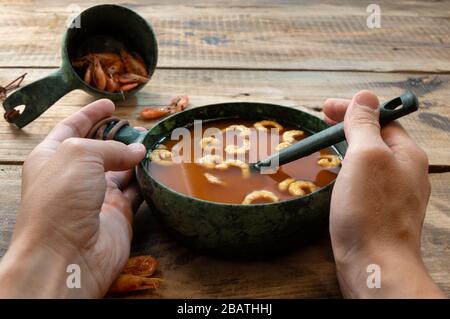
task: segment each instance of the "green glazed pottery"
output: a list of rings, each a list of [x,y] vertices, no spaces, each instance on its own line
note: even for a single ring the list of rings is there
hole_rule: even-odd
[[[100,91],[93,87],[86,84],[83,80],[83,75],[77,72],[71,65],[71,60],[82,56],[88,53],[103,52],[112,52],[119,53],[120,49],[124,47],[129,51],[137,52],[142,56],[148,68],[150,78],[156,68],[158,52],[157,42],[153,29],[146,20],[133,11],[122,6],[106,4],[92,7],[82,12],[67,30],[63,39],[61,51],[62,61],[61,67],[53,73],[18,90],[9,96],[3,104],[5,111],[12,111],[15,107],[24,105],[25,107],[21,114],[13,120],[14,124],[20,128],[25,126],[39,116],[63,96],[74,89],[80,89],[99,98],[107,98],[113,100],[122,100],[139,91],[146,84],[141,84],[133,90],[122,93],[111,93]]]
[[[169,231],[184,244],[205,253],[236,257],[261,258],[291,250],[323,233],[328,224],[331,193],[334,182],[306,196],[275,203],[246,205],[238,204],[226,204],[202,200],[182,194],[170,189],[153,178],[146,168],[148,159],[144,159],[136,170],[137,178],[143,195],[151,210]],[[321,131],[329,126],[318,118],[297,109],[272,104],[252,103],[225,103],[204,106],[186,110],[162,120],[147,132],[140,132],[128,126],[122,126],[112,138],[125,143],[142,142],[149,152],[176,128],[192,125],[195,120],[208,121],[227,118],[237,118],[254,120],[271,119],[298,127],[311,133]],[[104,140],[117,123],[117,119],[105,127],[100,135]],[[333,146],[342,157],[345,153],[347,146],[345,141]]]

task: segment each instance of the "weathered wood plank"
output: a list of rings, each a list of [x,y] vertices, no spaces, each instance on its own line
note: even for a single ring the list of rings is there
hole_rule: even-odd
[[[422,252],[425,263],[435,282],[450,296],[450,173],[444,173],[442,174],[430,174],[432,189],[432,193],[427,210],[427,214],[425,220],[422,241]],[[437,258],[437,256],[447,256],[443,258]]]
[[[15,223],[16,217],[20,202],[21,194],[21,166],[8,166],[0,165],[0,208],[0,258],[4,255],[8,247]]]
[[[419,1],[397,2],[385,0],[376,2],[381,6],[382,24],[381,29],[369,29],[366,24],[368,3],[359,1],[331,1],[326,3],[314,1],[289,1],[273,3],[269,1],[245,1],[217,2],[211,1],[170,2],[162,1],[115,2],[130,7],[152,22],[156,31],[160,49],[159,67],[194,68],[232,68],[310,70],[345,70],[450,72],[450,6],[448,1]],[[2,0],[0,16],[0,33],[2,37],[0,56],[0,66],[17,67],[24,66],[28,67],[55,66],[60,65],[60,42],[71,13],[68,3],[54,0],[9,2]],[[78,4],[82,10],[97,3],[90,0]]]
[[[153,79],[137,96],[117,108],[116,115],[130,120],[132,124],[149,127],[153,124],[137,120],[139,112],[144,106],[165,105],[173,95],[186,94],[190,96],[192,106],[231,101],[253,101],[274,103],[301,108],[320,116],[321,105],[326,98],[331,97],[349,98],[359,89],[371,89],[385,100],[399,94],[407,88],[418,94],[421,104],[420,112],[409,116],[401,121],[411,135],[427,151],[431,165],[450,165],[450,153],[447,148],[450,143],[450,75],[401,74],[383,73],[341,72],[286,72],[262,71],[180,70],[157,70]],[[22,130],[18,130],[0,119],[0,163],[14,163],[23,161],[27,155],[46,135],[57,122],[68,116],[93,99],[81,91],[74,91],[62,99],[39,119]],[[21,69],[0,69],[0,83],[5,83],[28,70],[27,83],[43,76],[51,71],[39,69],[27,70]]]
[[[323,238],[289,255],[268,261],[248,262],[225,260],[201,256],[181,246],[167,235],[149,213],[147,206],[143,205],[136,216],[134,239],[132,250],[132,255],[153,254],[158,258],[160,265],[157,276],[164,278],[164,285],[157,291],[129,295],[128,297],[174,298],[232,298],[260,298],[339,297],[340,293],[335,274],[333,258],[329,238],[324,234]],[[450,295],[450,279],[448,275],[450,270],[450,173],[431,174],[432,193],[428,207],[423,233],[422,244],[423,257],[432,277],[446,293]],[[4,166],[0,167],[0,241],[0,258],[5,253],[11,236],[20,199],[20,166]]]

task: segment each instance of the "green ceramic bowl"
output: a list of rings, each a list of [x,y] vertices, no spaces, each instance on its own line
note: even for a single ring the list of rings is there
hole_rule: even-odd
[[[9,96],[3,104],[5,111],[10,111],[23,104],[25,108],[21,115],[13,121],[19,128],[23,127],[35,119],[62,97],[74,89],[80,89],[98,98],[107,98],[113,100],[123,100],[141,90],[145,84],[141,84],[133,90],[123,93],[111,93],[100,91],[93,87],[86,84],[83,80],[83,75],[72,67],[71,60],[93,52],[119,52],[124,46],[127,50],[137,52],[142,56],[146,63],[150,78],[156,68],[158,53],[157,41],[151,25],[143,18],[135,12],[122,6],[106,4],[92,7],[84,11],[74,19],[72,25],[67,30],[63,39],[61,49],[61,67],[53,73],[18,90]]]
[[[177,192],[156,181],[147,170],[147,159],[137,167],[136,173],[143,195],[151,210],[170,232],[187,245],[203,252],[222,255],[258,258],[288,251],[322,234],[328,225],[328,221],[331,193],[334,182],[306,196],[275,203],[247,205],[235,204],[225,204],[197,199]],[[304,129],[311,132],[317,132],[328,127],[326,123],[318,118],[297,109],[272,104],[250,103],[222,103],[189,109],[162,120],[146,133],[141,133],[127,126],[118,131],[113,139],[128,143],[141,141],[150,151],[175,128],[193,124],[194,119],[208,121],[227,118],[237,118],[254,120],[271,119]],[[345,155],[347,143],[343,142],[334,146],[340,155]],[[104,133],[108,134],[108,127]]]

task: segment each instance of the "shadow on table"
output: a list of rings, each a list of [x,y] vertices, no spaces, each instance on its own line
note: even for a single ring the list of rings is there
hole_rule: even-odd
[[[327,232],[318,240],[290,254],[262,261],[238,261],[202,255],[181,245],[166,232],[154,217],[144,202],[135,217],[134,228],[134,234],[131,256],[149,254],[155,256],[159,262],[159,266],[155,276],[164,280],[161,287],[157,290],[130,294],[125,297],[144,298],[316,298],[340,298],[340,293],[336,277],[333,256],[329,237]]]

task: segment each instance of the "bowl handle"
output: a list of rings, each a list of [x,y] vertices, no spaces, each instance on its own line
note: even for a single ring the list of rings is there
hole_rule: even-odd
[[[137,143],[141,143],[148,131],[140,131],[130,126],[128,121],[121,119],[117,117],[108,117],[95,124],[91,129],[86,138],[105,140],[113,140],[121,142],[125,144]]]
[[[13,93],[4,101],[3,106],[5,110],[5,118],[8,122],[13,123],[19,128],[22,128],[37,118],[62,97],[69,92],[77,88],[76,82],[65,72],[61,69],[58,70],[41,79],[31,83],[21,88]],[[20,112],[14,108],[21,105],[25,106],[24,111]]]

